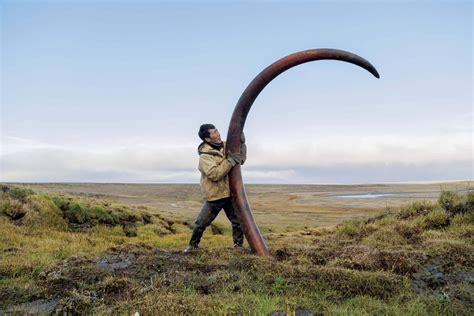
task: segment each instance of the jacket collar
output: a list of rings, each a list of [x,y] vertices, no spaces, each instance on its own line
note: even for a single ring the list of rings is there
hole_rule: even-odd
[[[224,145],[221,150],[214,149],[214,148],[207,143],[203,141],[198,147],[198,153],[199,155],[204,154],[216,155],[217,156],[224,157],[225,155],[226,143],[227,142],[223,141],[223,145]]]

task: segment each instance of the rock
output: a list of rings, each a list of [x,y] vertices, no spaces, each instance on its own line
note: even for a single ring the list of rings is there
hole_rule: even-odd
[[[127,258],[124,259],[115,257],[116,258],[106,258],[100,259],[97,263],[97,267],[101,269],[104,269],[110,272],[113,272],[117,270],[124,269],[128,268],[131,264],[131,261]]]
[[[27,302],[19,305],[9,307],[4,311],[0,310],[0,314],[20,314],[24,315],[37,314],[52,314],[55,310],[55,309],[59,302],[59,299],[46,300],[44,299],[40,299],[31,302]]]

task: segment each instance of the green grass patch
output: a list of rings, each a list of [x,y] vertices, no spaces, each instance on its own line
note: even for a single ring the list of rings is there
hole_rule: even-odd
[[[40,194],[27,189],[2,186],[0,204],[0,314],[10,304],[16,305],[41,299],[57,298],[55,309],[62,313],[77,314],[187,314],[250,314],[267,315],[274,312],[290,314],[306,313],[334,315],[452,315],[473,314],[471,275],[474,267],[473,252],[474,217],[471,194],[461,195],[444,192],[437,203],[417,202],[397,210],[393,209],[369,218],[346,221],[340,225],[323,228],[287,225],[274,233],[269,232],[268,243],[272,256],[265,258],[230,248],[232,240],[230,227],[219,224],[205,231],[201,244],[203,249],[193,255],[183,255],[182,250],[190,239],[191,223],[175,216],[148,213],[146,207],[134,208],[102,200],[56,194]]]

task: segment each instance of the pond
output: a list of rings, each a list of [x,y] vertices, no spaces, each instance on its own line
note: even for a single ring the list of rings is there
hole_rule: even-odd
[[[438,195],[442,192],[440,191],[433,191],[429,192],[373,192],[353,194],[347,194],[331,195],[336,198],[365,199],[369,199],[389,197],[411,196],[416,195],[419,197],[422,197],[419,195],[423,195],[423,197],[430,197],[425,195],[435,194]],[[452,191],[461,194],[465,194],[474,191],[474,189],[468,188],[470,189],[466,189],[454,190]]]
[[[336,195],[333,197],[344,198],[360,198],[367,199],[378,198],[396,196],[400,196],[403,194],[399,193],[363,193],[361,194],[350,194],[340,195]]]

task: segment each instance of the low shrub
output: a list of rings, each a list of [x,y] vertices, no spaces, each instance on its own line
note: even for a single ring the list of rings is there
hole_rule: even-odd
[[[410,205],[402,207],[401,206],[400,212],[396,215],[400,219],[407,219],[427,214],[437,208],[438,206],[434,203],[427,201],[416,201]]]
[[[397,223],[393,228],[398,234],[404,238],[410,243],[417,243],[421,242],[422,238],[421,235],[423,231],[419,226],[414,225],[410,223]]]
[[[380,247],[397,246],[401,245],[405,245],[409,242],[405,238],[391,228],[384,228],[363,239],[362,242],[364,244]]]
[[[439,209],[435,209],[429,213],[424,216],[419,218],[416,222],[422,228],[426,230],[431,229],[438,229],[447,227],[450,223],[450,219],[449,216],[445,210]]]
[[[3,197],[5,198],[0,199],[0,215],[3,215],[8,217],[13,220],[18,220],[24,217],[27,211],[24,206],[20,201],[12,199],[8,197]]]
[[[29,188],[14,186],[1,185],[0,191],[3,198],[4,197],[9,197],[13,199],[19,200],[25,203],[27,196],[35,194],[35,192]]]
[[[465,195],[460,195],[454,192],[450,191],[442,191],[438,200],[441,207],[447,212],[449,216],[453,216],[457,214],[462,214],[474,210],[474,192],[470,192]]]

